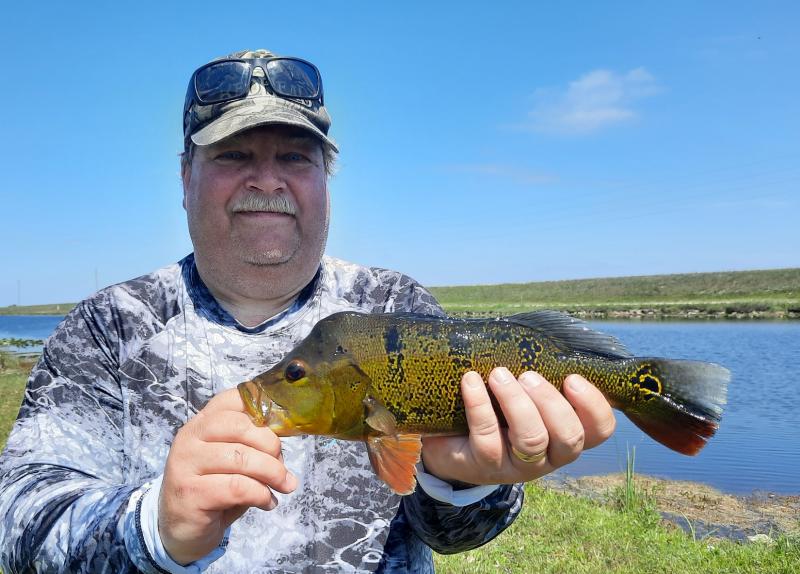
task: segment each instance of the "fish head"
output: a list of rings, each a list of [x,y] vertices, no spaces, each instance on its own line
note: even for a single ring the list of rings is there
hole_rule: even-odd
[[[335,436],[346,438],[359,435],[365,418],[363,401],[371,380],[348,354],[334,351],[327,352],[330,346],[324,337],[315,337],[313,332],[304,342],[271,369],[238,386],[246,410],[256,425],[267,426],[280,436],[307,434]]]
[[[239,390],[247,412],[258,426],[268,426],[277,434],[284,436],[299,434],[324,434],[332,424],[333,408],[333,388],[320,378],[308,362],[298,357],[288,357],[271,369],[240,385]]]

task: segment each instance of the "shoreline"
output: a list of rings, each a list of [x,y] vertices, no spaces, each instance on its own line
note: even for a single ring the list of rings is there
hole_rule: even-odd
[[[642,322],[677,321],[690,321],[773,322],[796,321],[800,320],[800,309],[760,311],[745,311],[709,309],[694,309],[677,311],[671,310],[665,311],[651,308],[621,309],[597,309],[571,308],[558,305],[536,305],[500,306],[496,309],[467,309],[450,305],[442,305],[445,311],[450,318],[494,318],[542,310],[556,310],[582,320],[600,320]],[[49,317],[62,317],[66,314],[40,313],[0,313],[0,317],[20,317],[24,316]]]
[[[447,312],[456,316],[489,316],[506,315],[540,309],[560,310],[580,318],[634,320],[707,319],[800,320],[800,267],[757,270],[727,271],[558,280],[511,283],[460,285],[425,285]],[[0,315],[65,315],[76,303],[63,303],[0,306]]]
[[[610,309],[589,309],[578,307],[567,307],[559,305],[546,306],[538,305],[503,306],[493,310],[481,310],[457,308],[445,305],[445,310],[451,317],[466,318],[490,318],[504,315],[545,310],[557,310],[577,318],[588,320],[660,321],[684,320],[693,321],[787,321],[800,320],[800,309],[770,310],[740,310],[695,308],[683,310],[667,310],[654,308]]]
[[[715,537],[745,542],[759,540],[766,536],[772,538],[776,535],[800,532],[800,493],[796,495],[779,494],[765,491],[755,491],[748,495],[738,495],[725,493],[704,483],[660,478],[636,473],[633,480],[637,491],[646,499],[652,503],[665,522],[683,530],[696,538]],[[605,504],[610,503],[614,489],[625,488],[626,480],[625,473],[616,473],[601,475],[589,475],[578,478],[558,471],[539,480],[540,486],[562,493],[585,498]]]

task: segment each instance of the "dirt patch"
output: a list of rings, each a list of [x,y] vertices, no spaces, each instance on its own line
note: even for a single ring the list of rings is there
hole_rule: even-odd
[[[686,481],[675,481],[637,475],[634,481],[640,492],[652,501],[665,519],[698,536],[708,535],[742,539],[758,534],[770,535],[800,531],[800,496],[757,492],[749,496],[737,496],[723,493],[705,484]],[[562,476],[544,480],[542,484],[549,488],[608,502],[614,489],[625,486],[625,474],[618,474],[574,478]]]

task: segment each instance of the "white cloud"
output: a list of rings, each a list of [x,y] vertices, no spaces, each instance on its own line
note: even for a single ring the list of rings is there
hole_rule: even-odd
[[[600,69],[592,71],[569,83],[566,88],[545,88],[537,89],[534,94],[534,107],[529,113],[529,120],[520,127],[536,131],[563,134],[584,134],[594,132],[618,124],[630,121],[638,117],[638,113],[633,106],[636,101],[653,95],[660,91],[654,77],[642,67],[621,74],[608,70]]]
[[[444,166],[445,171],[456,173],[465,173],[507,178],[519,183],[531,185],[543,185],[555,183],[559,181],[559,177],[555,174],[537,171],[522,167],[505,164],[490,164],[468,164],[450,165]]]

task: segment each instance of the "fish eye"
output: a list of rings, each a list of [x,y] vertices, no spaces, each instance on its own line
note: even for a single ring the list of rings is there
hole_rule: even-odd
[[[285,370],[285,377],[287,381],[291,382],[295,382],[305,377],[307,372],[303,363],[299,361],[291,361]]]

